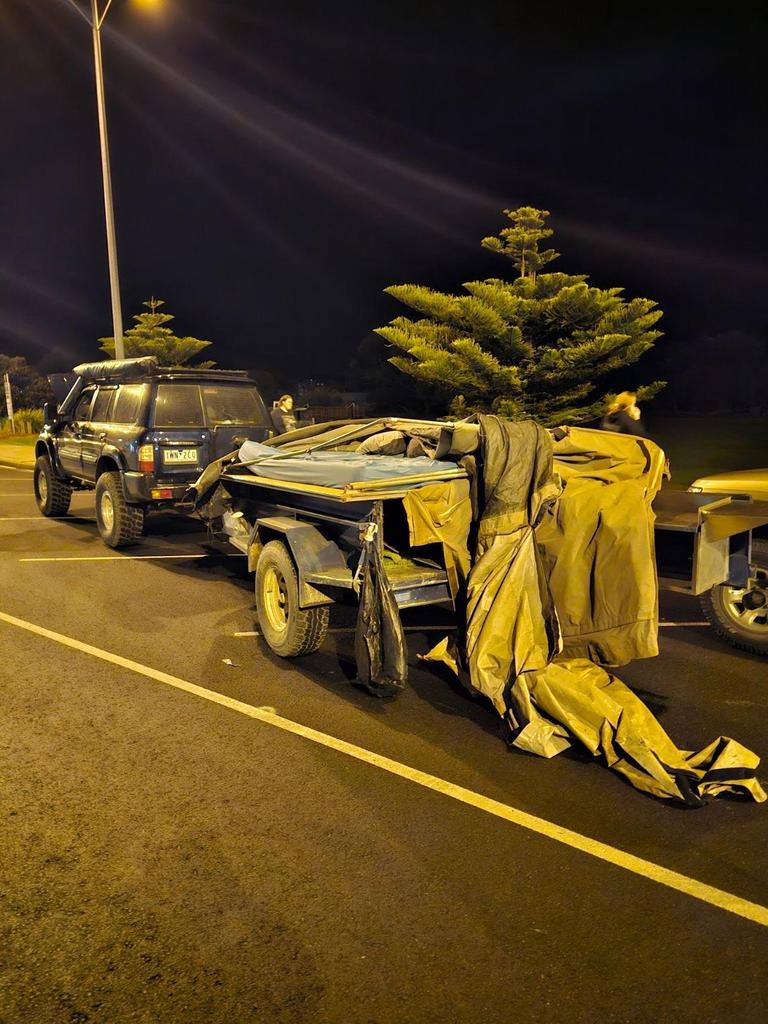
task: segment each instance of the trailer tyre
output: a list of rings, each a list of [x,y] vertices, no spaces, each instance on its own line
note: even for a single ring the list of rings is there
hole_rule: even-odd
[[[58,478],[53,469],[50,459],[46,455],[41,455],[36,459],[33,478],[34,492],[37,505],[41,513],[47,517],[63,516],[68,512],[72,494],[72,487]]]
[[[730,587],[726,585],[716,587],[700,596],[701,607],[716,634],[738,648],[755,654],[768,655],[768,541],[753,539],[749,581],[745,588]]]
[[[279,656],[289,658],[313,653],[322,645],[328,628],[329,610],[327,606],[314,607],[303,609],[299,607],[299,589],[297,572],[291,556],[283,541],[273,540],[265,545],[258,558],[255,579],[255,599],[260,628],[270,648]]]

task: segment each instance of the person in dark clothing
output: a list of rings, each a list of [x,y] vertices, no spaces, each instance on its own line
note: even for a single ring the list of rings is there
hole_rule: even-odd
[[[296,429],[297,424],[297,420],[293,410],[294,405],[293,398],[290,394],[283,394],[271,411],[271,418],[275,431],[279,434],[288,432]]]
[[[606,413],[601,422],[601,429],[643,437],[648,437],[647,431],[642,423],[640,410],[637,404],[635,392],[622,392],[609,405]]]

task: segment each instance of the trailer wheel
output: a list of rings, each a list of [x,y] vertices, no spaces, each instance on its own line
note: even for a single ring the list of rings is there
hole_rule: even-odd
[[[746,587],[740,588],[724,585],[716,587],[700,596],[701,607],[717,635],[737,648],[756,654],[768,655],[768,541],[753,540],[749,579]]]
[[[289,658],[313,653],[322,645],[328,628],[329,612],[327,605],[303,609],[299,607],[299,589],[297,572],[291,556],[284,543],[275,539],[265,545],[258,558],[255,579],[255,598],[259,624],[269,646],[279,656]]]

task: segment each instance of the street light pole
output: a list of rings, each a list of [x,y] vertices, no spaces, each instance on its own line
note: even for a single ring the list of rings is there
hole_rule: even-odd
[[[97,100],[104,201],[107,241],[111,300],[116,359],[124,359],[123,328],[117,250],[112,191],[104,87],[100,30],[112,1],[108,0],[102,14],[98,8],[98,0],[91,0],[92,16],[91,20]]]
[[[107,240],[111,300],[115,346],[115,358],[124,359],[123,327],[113,204],[107,128],[100,31],[113,0],[107,0],[104,10],[99,13],[98,0],[91,0],[91,19],[75,0],[67,1],[90,26],[92,31],[102,169],[103,190]]]

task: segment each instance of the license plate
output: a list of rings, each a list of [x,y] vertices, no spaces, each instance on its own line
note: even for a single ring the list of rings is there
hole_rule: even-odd
[[[164,464],[197,464],[198,460],[198,452],[197,448],[175,448],[173,449],[165,449],[163,452],[163,460]]]

